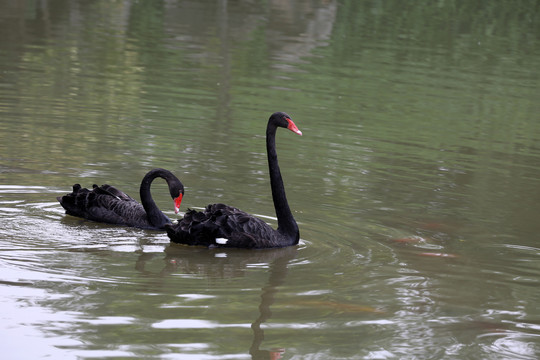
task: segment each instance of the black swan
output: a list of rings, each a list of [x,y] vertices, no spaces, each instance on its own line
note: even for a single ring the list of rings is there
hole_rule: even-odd
[[[106,184],[99,187],[94,184],[92,191],[81,187],[80,183],[73,185],[73,192],[57,198],[67,214],[95,221],[147,229],[154,229],[163,230],[165,225],[171,223],[170,219],[160,211],[152,198],[150,191],[150,186],[154,179],[158,177],[165,179],[168,185],[170,194],[174,201],[175,212],[178,213],[184,192],[184,187],[177,177],[167,170],[158,168],[150,171],[144,176],[140,186],[140,196],[142,205],[128,195],[112,186]]]
[[[275,145],[275,135],[278,127],[286,128],[301,136],[302,133],[287,114],[282,112],[275,112],[269,119],[266,131],[266,143],[272,195],[279,228],[275,230],[262,220],[238,209],[224,204],[212,204],[207,206],[203,212],[188,210],[183,218],[179,220],[177,224],[166,224],[165,228],[170,239],[174,243],[215,247],[256,248],[272,248],[296,245],[299,240],[299,229],[289,207],[286,197],[283,182],[278,163]]]

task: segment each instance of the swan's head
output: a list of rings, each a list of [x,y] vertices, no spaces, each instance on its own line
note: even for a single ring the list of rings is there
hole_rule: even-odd
[[[277,112],[273,114],[272,114],[269,120],[269,121],[274,123],[277,126],[281,127],[286,128],[297,134],[301,136],[303,134],[302,133],[294,123],[289,115],[283,112]]]

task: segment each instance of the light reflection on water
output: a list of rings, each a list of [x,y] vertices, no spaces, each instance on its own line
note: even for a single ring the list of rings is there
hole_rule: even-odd
[[[257,301],[261,302],[259,329],[271,339],[276,332],[306,332],[330,336],[321,344],[329,346],[347,331],[366,335],[369,340],[361,341],[373,356],[391,356],[396,353],[432,351],[440,357],[467,354],[474,341],[486,352],[526,359],[534,356],[538,327],[533,323],[515,320],[528,317],[525,310],[502,310],[496,297],[487,301],[492,305],[473,315],[470,307],[476,296],[466,297],[467,279],[478,264],[471,265],[465,254],[446,259],[418,256],[427,251],[441,250],[442,245],[428,245],[431,240],[418,236],[398,241],[388,236],[397,230],[379,225],[370,229],[382,239],[357,248],[305,240],[300,247],[257,252],[212,250],[169,245],[164,234],[98,224],[64,216],[55,202],[24,204],[21,215],[12,218],[14,228],[29,230],[38,241],[29,250],[26,235],[12,237],[11,248],[2,249],[2,281],[5,307],[4,320],[18,325],[9,337],[21,342],[46,335],[35,350],[55,356],[130,356],[138,351],[131,345],[100,351],[92,350],[75,334],[94,330],[105,336],[124,331],[142,331],[141,335],[131,335],[143,343],[159,343],[167,349],[183,354],[213,353],[215,345],[194,342],[195,338],[212,334],[215,329],[234,332],[251,331],[257,318]],[[483,264],[488,283],[495,281],[503,298],[516,281],[536,286],[535,267],[527,267],[540,255],[537,248],[508,244],[497,246],[519,253],[517,266],[522,271],[533,271],[528,279],[519,279],[513,274],[498,270],[500,265],[488,263]],[[323,263],[336,256],[344,262],[331,274]],[[384,345],[372,334],[393,334],[393,347]],[[423,339],[428,333],[435,339],[445,333],[452,341],[436,340],[429,347]],[[42,189],[36,195],[57,194],[57,189]],[[177,339],[186,337],[187,344],[179,344],[170,337],[175,331]],[[224,305],[227,309],[227,316],[216,315]],[[252,343],[260,341],[256,332],[252,332]],[[278,343],[268,342],[277,346],[285,346],[287,342],[282,339]],[[459,284],[458,288],[447,287],[446,281]],[[151,309],[139,309],[137,304],[147,304]],[[251,308],[246,307],[246,296],[253,302]],[[271,321],[264,309],[272,309]],[[19,187],[10,196],[18,196]],[[19,207],[19,202],[7,200]],[[32,214],[39,210],[40,218]],[[235,322],[241,318],[249,322]]]

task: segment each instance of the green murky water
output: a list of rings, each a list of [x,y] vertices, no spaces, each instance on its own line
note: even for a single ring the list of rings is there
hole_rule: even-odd
[[[0,1],[0,330],[3,352],[10,358],[43,358],[279,359],[535,359],[540,352],[540,245],[540,101],[540,9],[535,1],[466,2],[338,1],[61,1]],[[278,154],[290,204],[301,229],[300,246],[269,251],[219,250],[170,246],[166,234],[93,223],[67,216],[54,198],[71,190],[72,184],[111,183],[137,198],[140,180],[149,169],[162,166],[174,172],[186,186],[184,209],[221,201],[262,216],[274,225],[263,135],[267,119],[273,111],[288,111],[305,136],[278,132]],[[170,217],[176,217],[164,183],[155,182],[152,190],[159,205]]]

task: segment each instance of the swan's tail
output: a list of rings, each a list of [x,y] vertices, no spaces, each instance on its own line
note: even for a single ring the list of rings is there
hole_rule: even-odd
[[[88,205],[88,196],[91,192],[86,188],[82,188],[80,184],[74,184],[72,192],[61,197],[57,197],[57,199],[61,205],[66,211],[67,214],[80,217],[84,217],[85,212]]]

